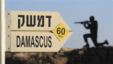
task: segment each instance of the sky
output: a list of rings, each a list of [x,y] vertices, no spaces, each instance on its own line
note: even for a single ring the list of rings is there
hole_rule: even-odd
[[[21,10],[43,11],[55,11],[59,12],[65,21],[69,26],[72,30],[73,32],[71,36],[66,42],[64,45],[64,47],[71,48],[79,48],[84,47],[82,46],[86,44],[85,43],[82,36],[84,35],[82,34],[89,33],[89,31],[85,29],[84,28],[82,25],[74,24],[74,22],[82,21],[84,20],[88,20],[91,15],[95,16],[95,18],[98,22],[99,25],[98,30],[98,42],[102,42],[106,40],[108,40],[109,44],[113,46],[113,27],[112,29],[113,25],[113,0],[6,0],[6,4],[5,2],[6,7],[6,11]],[[89,39],[89,43],[92,47],[93,45],[93,44],[91,40],[89,38],[88,41]]]

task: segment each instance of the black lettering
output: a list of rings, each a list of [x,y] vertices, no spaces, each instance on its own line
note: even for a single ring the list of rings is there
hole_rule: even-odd
[[[33,46],[34,47],[35,46],[34,41],[34,37],[32,35],[31,40],[31,48]]]
[[[30,47],[30,36],[26,36],[26,47]]]
[[[26,15],[26,26],[31,27],[35,26],[36,22],[36,16],[34,15],[35,16],[31,15]]]
[[[52,37],[50,36],[28,36],[30,35],[26,36],[18,36],[17,34],[16,39],[16,46],[19,47],[39,47],[43,48],[43,47],[47,48],[47,47],[51,48],[52,46]]]
[[[52,45],[52,40],[51,42],[52,38],[50,35],[48,38],[48,45],[50,49]]]
[[[47,46],[47,36],[44,36],[44,41],[43,41],[45,49]]]
[[[36,47],[38,47],[40,42],[39,41],[39,37],[37,35],[35,38],[36,43]]]
[[[37,27],[44,27],[44,16],[43,15],[41,16],[37,16],[37,18],[38,22]]]
[[[23,15],[18,15],[18,27],[20,30],[20,27],[24,25],[25,20],[25,16]]]
[[[20,47],[20,41],[21,43],[20,36],[17,36],[16,39],[16,46],[19,47]]]
[[[43,37],[44,36],[40,36],[40,40],[39,38],[40,42],[40,46],[42,49],[43,45],[43,41],[42,43]]]
[[[23,46],[26,47],[25,45],[24,36],[22,36],[21,47]]]
[[[51,16],[46,16],[47,19],[48,17],[48,27],[51,27]]]

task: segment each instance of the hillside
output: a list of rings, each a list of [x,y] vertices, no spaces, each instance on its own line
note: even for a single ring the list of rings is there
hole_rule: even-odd
[[[49,52],[45,52],[47,53],[42,52],[38,53],[40,52],[36,53],[16,53],[6,52],[6,64],[113,64],[113,47],[98,47],[100,48],[96,48],[82,49],[84,48],[80,49],[77,49],[63,48],[58,52],[53,52],[55,53]]]

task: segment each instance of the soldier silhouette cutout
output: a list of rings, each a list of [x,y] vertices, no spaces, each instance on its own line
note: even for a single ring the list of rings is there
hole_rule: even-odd
[[[87,45],[83,46],[89,48],[88,38],[92,38],[91,39],[93,43],[96,47],[100,46],[104,46],[102,45],[107,44],[108,46],[108,41],[106,40],[102,43],[97,43],[97,39],[98,29],[98,23],[95,19],[94,16],[90,16],[89,19],[89,21],[77,22],[75,23],[79,23],[84,25],[82,26],[86,27],[84,28],[90,30],[90,33],[84,34],[83,37],[86,44]]]

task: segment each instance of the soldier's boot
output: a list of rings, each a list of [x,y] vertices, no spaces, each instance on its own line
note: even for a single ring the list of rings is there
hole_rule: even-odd
[[[103,43],[99,43],[98,42],[97,47],[103,46],[102,47],[106,44],[107,45],[109,45],[108,41],[106,39]]]
[[[109,45],[108,41],[106,40],[105,39],[104,44]]]
[[[89,48],[89,44],[87,44],[82,47],[84,48]]]

